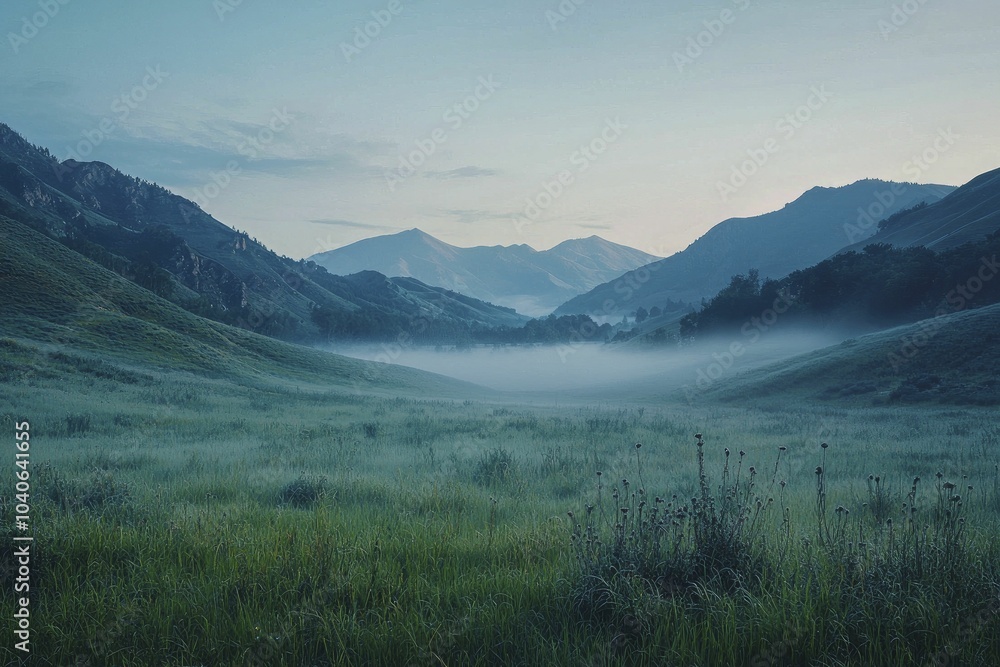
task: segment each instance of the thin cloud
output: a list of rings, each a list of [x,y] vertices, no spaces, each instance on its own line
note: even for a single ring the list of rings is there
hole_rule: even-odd
[[[466,166],[445,171],[429,171],[424,173],[425,178],[440,180],[448,180],[470,178],[475,178],[490,177],[498,175],[499,171],[491,169],[474,166]]]
[[[441,212],[443,216],[451,218],[462,224],[471,224],[479,222],[501,220],[508,221],[513,217],[517,215],[516,212],[504,212],[479,209],[447,209]]]
[[[393,230],[394,228],[388,226],[340,219],[315,219],[307,221],[313,224],[350,228],[372,230]]]

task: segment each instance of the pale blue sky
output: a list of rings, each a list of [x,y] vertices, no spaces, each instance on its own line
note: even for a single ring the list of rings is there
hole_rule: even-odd
[[[866,177],[957,184],[1000,165],[1000,86],[1000,4],[990,0],[859,0],[565,1],[573,15],[559,15],[560,2],[423,0],[321,2],[314,0],[181,0],[147,3],[112,0],[7,0],[0,8],[0,119],[63,159],[76,150],[195,199],[223,222],[248,231],[280,253],[299,258],[369,236],[417,227],[457,245],[527,243],[541,250],[567,238],[596,234],[661,255],[682,249],[719,220],[774,210],[815,185],[842,185]],[[771,139],[772,153],[746,182],[723,196],[718,185]],[[343,53],[374,12],[393,17],[360,52]],[[418,150],[418,142],[434,149],[411,174],[400,170],[400,158]],[[704,48],[679,67],[676,60],[699,35]],[[566,183],[550,202],[544,187],[562,172]],[[580,146],[611,139],[601,155],[578,153]],[[474,111],[447,112],[478,90]],[[810,102],[802,124],[778,121]],[[927,150],[937,159],[921,168],[907,162]],[[959,138],[943,143],[935,139],[948,128]],[[408,176],[389,187],[387,175]]]

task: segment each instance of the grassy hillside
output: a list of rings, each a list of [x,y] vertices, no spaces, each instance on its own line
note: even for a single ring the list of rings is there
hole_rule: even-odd
[[[845,341],[841,344],[745,373],[704,393],[705,397],[729,401],[759,399],[781,399],[800,398],[826,400],[846,400],[863,403],[903,403],[924,402],[993,405],[1000,403],[1000,306],[994,305],[947,315]]]
[[[478,391],[472,386],[404,368],[365,363],[278,341],[201,318],[141,288],[24,225],[0,215],[0,298],[5,306],[0,326],[0,335],[53,346],[53,351],[68,348],[133,365],[190,372],[210,377],[258,381],[275,378],[347,388],[402,391],[441,391],[445,395],[464,395]],[[46,348],[33,346],[36,355]],[[21,363],[7,361],[15,370]]]

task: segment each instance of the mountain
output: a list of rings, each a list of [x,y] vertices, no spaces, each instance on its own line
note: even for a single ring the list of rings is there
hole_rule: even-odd
[[[370,337],[394,340],[403,334],[410,339],[466,337],[471,330],[523,324],[526,319],[513,311],[414,281],[397,281],[372,272],[346,277],[334,276],[312,263],[279,256],[249,236],[219,222],[191,202],[149,182],[127,176],[103,163],[59,162],[45,149],[33,146],[6,125],[0,124],[0,215],[26,225],[138,285],[195,314],[285,340],[312,342],[329,337]]]
[[[479,299],[514,308],[520,312],[533,316],[548,314],[561,303],[625,272],[656,260],[655,256],[593,236],[585,239],[568,240],[547,251],[537,251],[526,245],[461,248],[445,243],[417,228],[400,233],[370,238],[308,258],[332,273],[342,275],[372,269],[387,275],[412,277],[429,284],[436,285]]]
[[[971,241],[977,241],[1000,228],[1000,168],[981,175],[937,202],[901,212],[881,222],[877,233],[861,243],[850,246],[844,250],[859,250],[862,246],[874,243],[885,243],[898,247],[923,246],[937,251],[950,249]]]
[[[0,299],[4,305],[0,324],[0,383],[85,375],[92,381],[108,380],[156,387],[161,373],[181,373],[257,386],[278,383],[300,383],[340,391],[436,393],[461,399],[481,394],[481,388],[394,364],[367,363],[276,340],[197,316],[141,287],[28,226],[0,214]]]
[[[639,307],[663,306],[668,301],[698,302],[715,294],[728,284],[732,276],[756,268],[762,277],[780,278],[795,270],[816,264],[859,238],[866,238],[876,232],[878,219],[924,202],[936,202],[955,190],[953,186],[935,185],[896,184],[877,180],[862,180],[851,185],[835,188],[815,187],[778,211],[750,218],[735,218],[719,223],[681,252],[621,276],[561,305],[555,314],[619,315],[633,312]],[[876,212],[875,219],[864,218],[859,224],[859,213],[866,215],[869,210]]]

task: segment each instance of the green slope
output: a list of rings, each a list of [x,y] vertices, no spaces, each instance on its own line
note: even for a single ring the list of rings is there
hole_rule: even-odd
[[[132,178],[103,163],[58,162],[44,149],[32,145],[0,122],[0,213],[63,243],[122,276],[196,314],[283,340],[315,342],[331,338],[363,337],[390,340],[411,329],[413,320],[432,321],[427,333],[448,342],[468,336],[470,331],[501,326],[518,326],[528,319],[510,310],[412,281],[405,285],[380,275],[333,276],[314,263],[281,257],[245,233],[226,226],[189,201],[151,183]]]
[[[19,345],[9,340],[0,357],[7,357],[6,373],[17,373],[19,364],[12,356],[15,349],[23,356],[37,356],[46,350],[63,350],[147,369],[189,372],[210,377],[247,382],[293,381],[360,391],[396,391],[467,397],[481,394],[485,390],[446,378],[401,367],[361,362],[272,339],[194,315],[102,267],[27,226],[0,215],[0,335],[17,340]]]
[[[906,403],[923,402],[989,405],[1000,405],[1000,303],[989,306],[942,316],[868,335],[742,374],[703,393],[705,397],[729,401],[802,398],[859,403]]]

